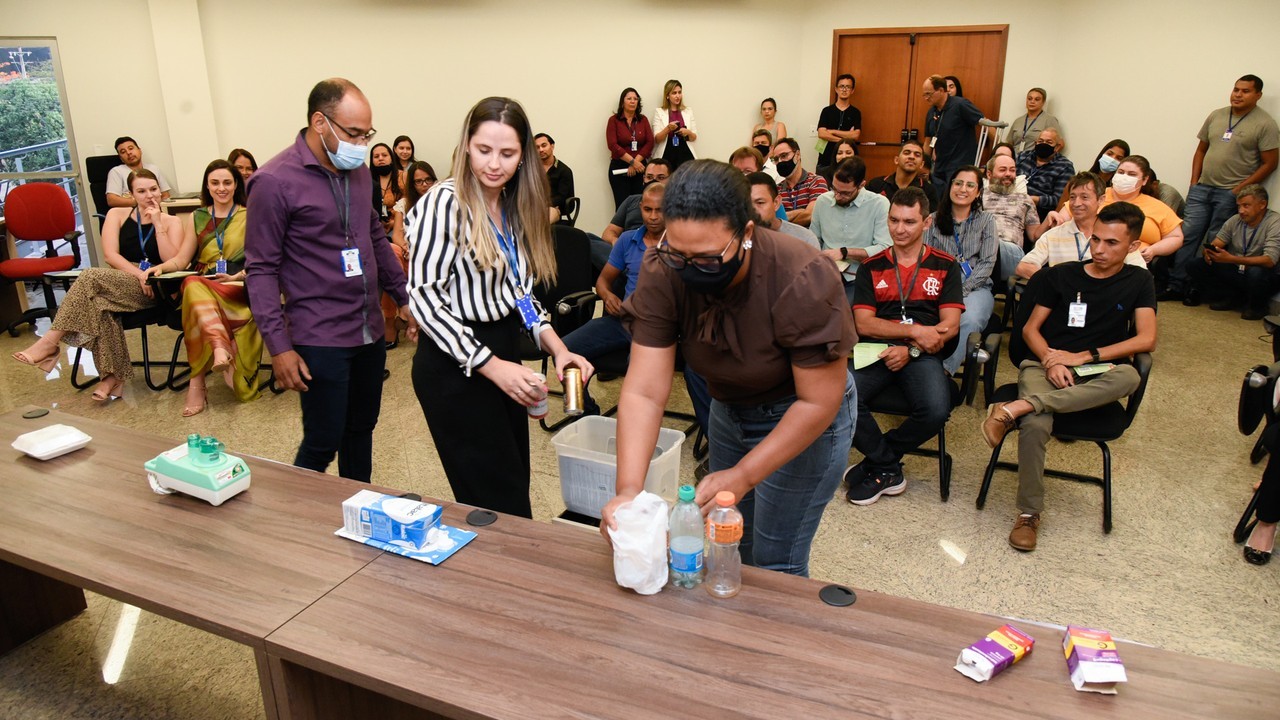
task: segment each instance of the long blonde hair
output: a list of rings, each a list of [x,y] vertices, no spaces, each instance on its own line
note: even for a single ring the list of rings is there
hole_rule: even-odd
[[[503,189],[500,203],[515,236],[523,240],[521,247],[535,282],[553,284],[557,275],[554,249],[548,217],[549,185],[536,152],[528,119],[521,105],[513,99],[502,97],[489,97],[476,104],[468,114],[452,162],[451,174],[455,179],[457,199],[467,213],[471,231],[463,241],[463,248],[474,255],[478,267],[487,269],[506,262],[491,224],[482,220],[488,215],[480,182],[472,170],[468,153],[469,141],[481,124],[492,121],[507,125],[515,131],[521,143],[521,161],[516,171]]]

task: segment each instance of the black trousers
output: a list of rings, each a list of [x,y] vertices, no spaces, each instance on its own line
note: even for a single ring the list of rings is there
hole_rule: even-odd
[[[352,348],[309,346],[295,346],[295,350],[307,365],[312,378],[308,383],[309,390],[299,393],[304,433],[294,460],[294,466],[324,472],[337,454],[340,476],[368,483],[371,479],[373,432],[379,416],[386,355],[384,340],[380,338],[369,344]]]
[[[624,160],[611,160],[609,167],[609,180],[616,210],[626,198],[643,190],[643,177],[641,173],[630,175],[623,173],[614,175],[615,170],[625,170],[630,166]]]
[[[528,518],[532,517],[529,493],[530,483],[529,423],[527,410],[477,371],[467,378],[453,358],[425,338],[418,345],[412,369],[413,385],[449,483],[458,502]],[[467,323],[477,339],[501,359],[519,363],[519,341],[522,329],[518,314],[513,313],[502,320],[491,323]]]

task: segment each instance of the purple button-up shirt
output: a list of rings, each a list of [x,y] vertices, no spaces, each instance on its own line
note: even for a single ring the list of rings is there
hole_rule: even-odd
[[[303,130],[293,144],[261,167],[250,180],[254,210],[247,215],[245,246],[246,287],[257,324],[272,357],[293,349],[294,345],[356,347],[384,338],[385,328],[379,301],[379,290],[387,292],[399,306],[407,305],[406,278],[371,204],[372,180],[367,167],[335,174],[322,166],[306,144]],[[342,251],[349,247],[358,248],[363,275],[344,277]],[[342,184],[349,181],[349,241],[338,209],[348,194]]]

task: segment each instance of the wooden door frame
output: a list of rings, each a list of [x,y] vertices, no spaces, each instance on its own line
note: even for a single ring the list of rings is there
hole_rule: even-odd
[[[831,55],[831,69],[829,85],[829,104],[834,103],[836,98],[834,87],[838,71],[837,67],[839,44],[842,37],[851,36],[905,34],[910,35],[989,32],[998,32],[1000,37],[1000,52],[998,64],[995,69],[1000,88],[1003,88],[1005,65],[1007,53],[1009,24],[1004,24],[982,25],[877,28],[846,28],[833,30],[833,41]],[[1000,103],[1003,92],[1001,91],[993,117],[999,117]]]

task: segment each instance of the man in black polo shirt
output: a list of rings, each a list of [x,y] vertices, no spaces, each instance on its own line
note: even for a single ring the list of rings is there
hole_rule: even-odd
[[[941,364],[956,348],[960,316],[964,308],[960,267],[953,257],[925,245],[922,239],[930,211],[925,194],[920,188],[906,188],[894,194],[887,219],[893,247],[864,261],[854,283],[853,313],[860,342],[888,343],[890,347],[879,354],[879,360],[854,372],[859,411],[852,445],[865,456],[863,461],[846,469],[847,499],[855,505],[870,505],[882,495],[899,495],[906,489],[900,461],[903,455],[938,433],[951,413],[951,384]],[[900,427],[882,434],[869,408],[870,401],[892,384],[900,387],[913,411]]]
[[[935,134],[930,141],[930,149],[934,162],[931,178],[938,196],[942,197],[948,190],[952,174],[961,166],[975,164],[978,143],[975,129],[984,114],[968,100],[959,96],[949,96],[946,87],[946,81],[942,76],[934,75],[924,81],[923,94],[925,101],[940,112]]]
[[[824,108],[821,112],[817,127],[818,137],[827,143],[817,162],[818,170],[834,165],[836,150],[841,140],[859,141],[862,123],[860,110],[849,102],[855,86],[855,80],[853,75],[846,73],[838,76],[836,82],[836,102]]]
[[[922,172],[925,154],[922,144],[915,140],[908,140],[902,144],[900,151],[894,158],[895,172],[882,178],[875,178],[867,183],[866,190],[890,198],[900,189],[908,187],[917,187],[922,189],[929,200],[931,211],[937,209],[937,194],[932,184],[925,179]]]
[[[987,443],[994,449],[1013,428],[1019,428],[1019,484],[1017,502],[1020,514],[1009,537],[1009,544],[1020,551],[1035,550],[1044,497],[1043,478],[1046,446],[1053,426],[1053,414],[1075,412],[1109,404],[1131,395],[1141,382],[1137,370],[1127,363],[1134,354],[1154,350],[1157,335],[1156,306],[1153,277],[1146,269],[1125,264],[1126,255],[1137,249],[1145,218],[1138,206],[1119,201],[1100,210],[1089,241],[1091,261],[1062,263],[1034,274],[1025,293],[1036,304],[1023,328],[1022,335],[1035,359],[1021,362],[1016,401],[992,404],[982,428]]]

